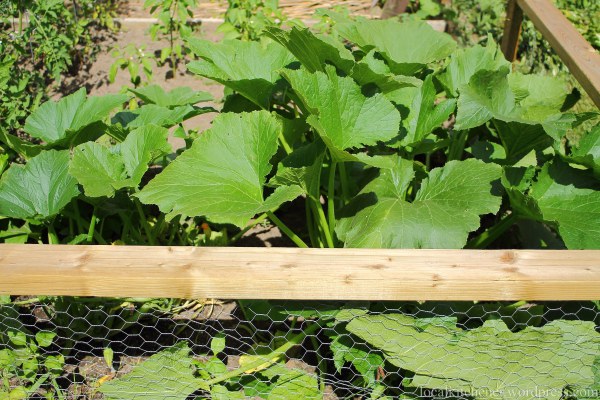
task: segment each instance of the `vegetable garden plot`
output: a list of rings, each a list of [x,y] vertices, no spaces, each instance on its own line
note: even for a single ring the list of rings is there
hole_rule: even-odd
[[[0,308],[0,366],[2,382],[0,398],[139,399],[356,399],[361,398],[384,399],[595,399],[600,398],[600,335],[595,327],[600,321],[598,303],[586,302],[541,303],[449,302],[278,302],[256,301],[223,302],[196,300],[36,297],[4,298]]]

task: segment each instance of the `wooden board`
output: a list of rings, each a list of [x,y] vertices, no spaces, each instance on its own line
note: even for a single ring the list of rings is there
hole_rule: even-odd
[[[245,299],[360,300],[583,300],[600,299],[600,251],[547,251],[437,250],[333,249],[177,247],[89,246],[65,246],[0,244],[0,295],[47,295]]]
[[[521,9],[517,4],[517,0],[508,0],[506,11],[506,17],[503,36],[502,38],[501,49],[506,59],[511,62],[515,61],[517,53],[519,40],[523,19],[523,13]]]
[[[582,36],[560,11],[554,5],[550,0],[517,0],[517,4],[530,19],[567,66],[571,72],[590,96],[596,105],[600,108],[600,55]]]

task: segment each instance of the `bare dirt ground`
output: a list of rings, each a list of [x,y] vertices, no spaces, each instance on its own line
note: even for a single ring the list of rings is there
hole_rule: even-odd
[[[279,7],[287,17],[306,20],[311,18],[317,8],[332,8],[336,6],[342,5],[348,9],[352,14],[370,16],[378,15],[381,11],[378,7],[373,7],[373,0],[331,0],[327,1],[307,0],[279,0]],[[199,0],[197,9],[194,13],[194,17],[199,18],[221,18],[227,8],[227,1],[223,0]],[[122,12],[128,16],[134,18],[143,18],[149,16],[147,11],[143,7],[143,1],[130,1],[123,3]]]

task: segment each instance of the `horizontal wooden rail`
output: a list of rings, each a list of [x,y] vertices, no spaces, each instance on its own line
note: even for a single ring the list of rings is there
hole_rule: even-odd
[[[177,247],[5,245],[0,245],[0,295],[45,295],[246,299],[349,300],[581,300],[600,299],[600,251],[471,250],[329,249]]]
[[[531,19],[534,25],[542,34],[569,69],[572,74],[579,82],[597,106],[600,108],[600,54],[592,47],[554,4],[549,0],[509,0],[507,11],[507,19],[502,47],[504,54],[510,61],[514,60],[518,39],[519,29],[522,19],[520,10]]]

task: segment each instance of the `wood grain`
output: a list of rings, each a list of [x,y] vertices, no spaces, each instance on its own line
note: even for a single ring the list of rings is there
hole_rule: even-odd
[[[517,0],[508,0],[506,11],[506,16],[501,46],[501,49],[506,59],[511,62],[515,61],[518,48],[519,39],[521,32],[523,17],[523,13],[521,9],[517,4]]]
[[[600,108],[600,55],[582,36],[577,30],[555,6],[550,0],[517,0],[517,4],[530,19],[567,66],[572,74],[579,82],[597,106]]]
[[[332,249],[178,247],[90,246],[65,246],[0,244],[0,295],[47,295],[245,299],[360,300],[579,300],[600,299],[600,251],[546,251],[438,250]]]

